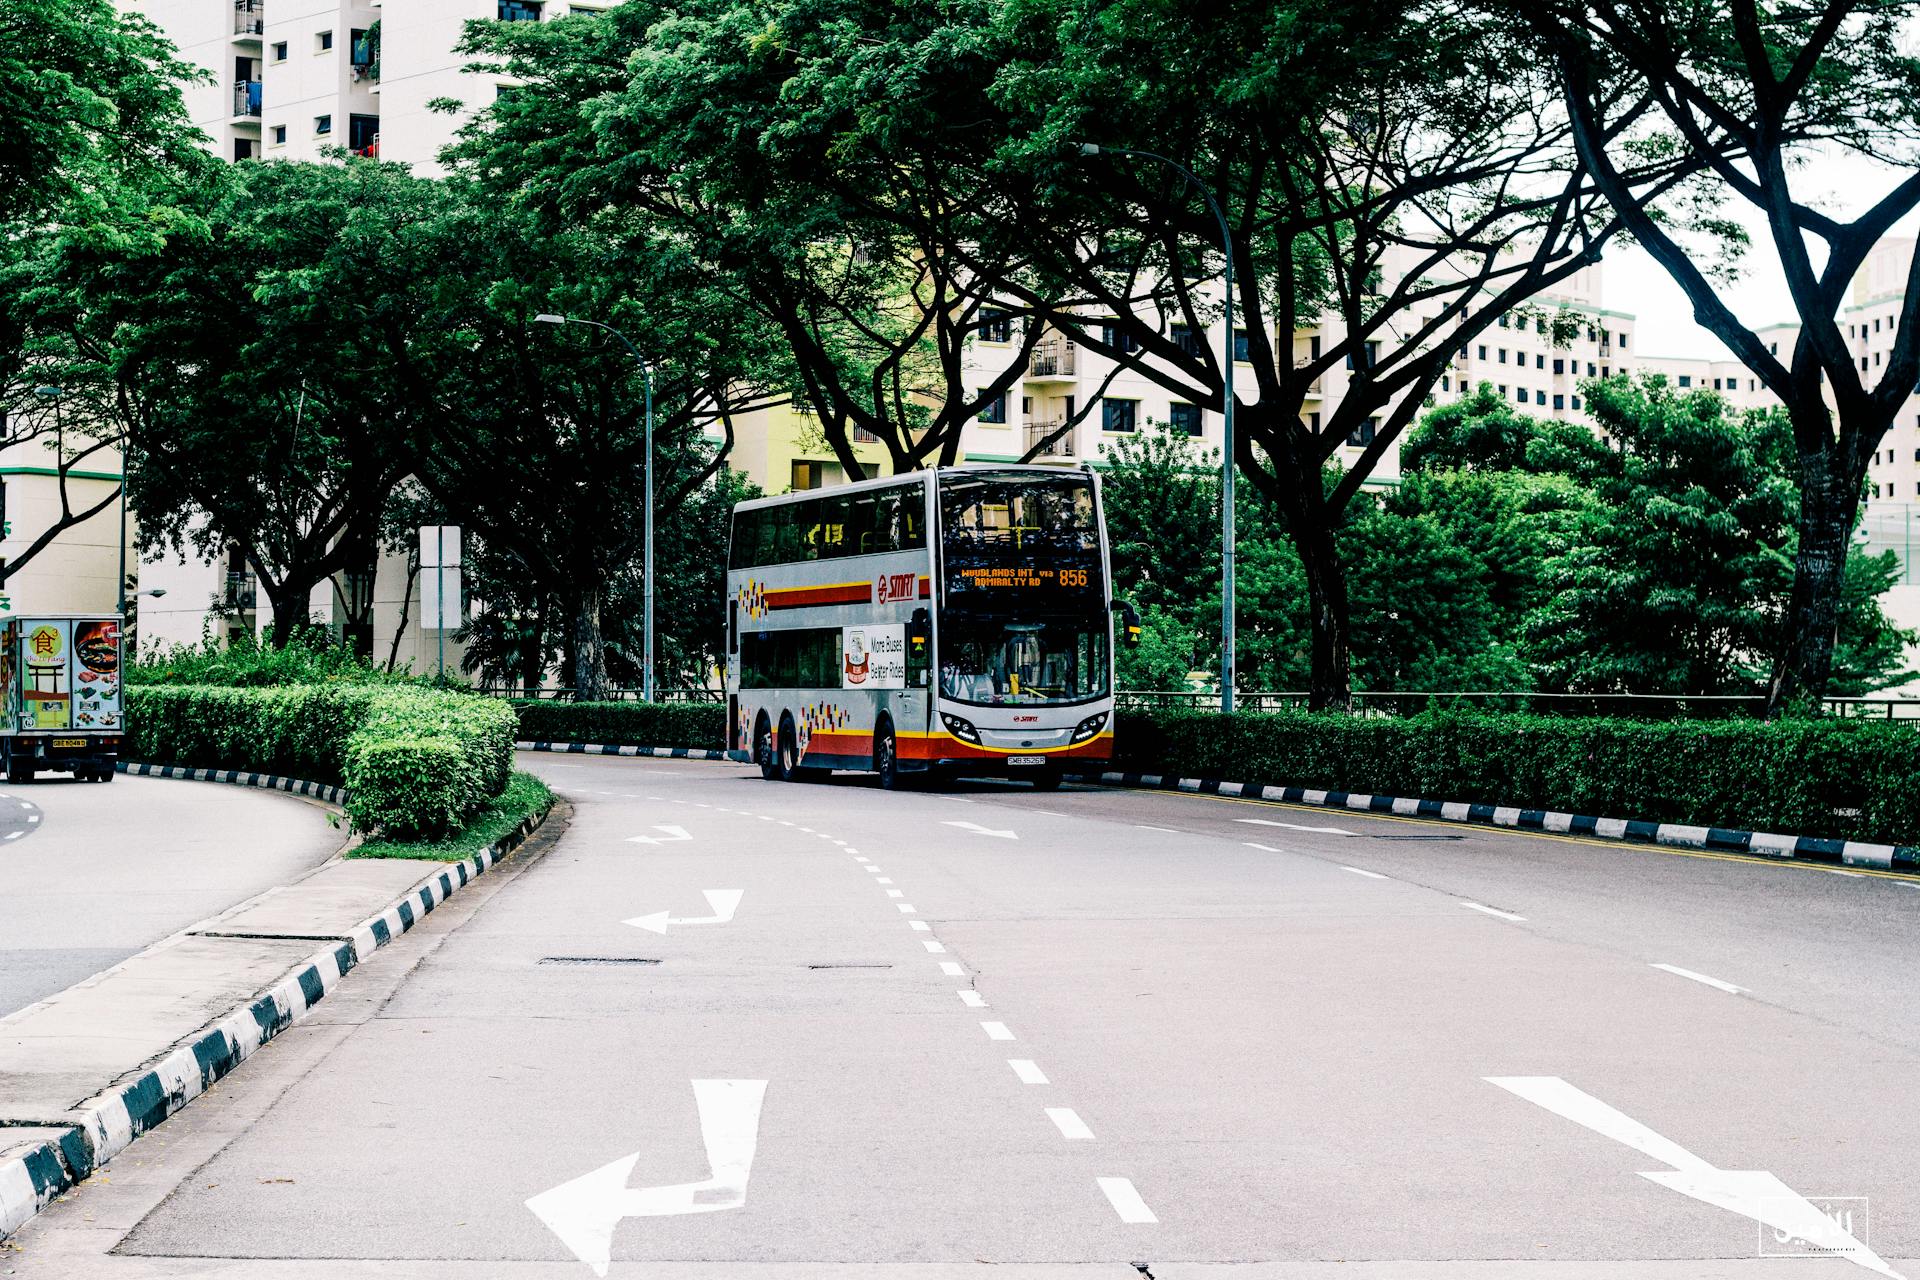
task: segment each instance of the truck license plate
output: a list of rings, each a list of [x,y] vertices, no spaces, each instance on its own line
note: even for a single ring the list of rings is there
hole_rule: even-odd
[[[1028,755],[1026,756],[1010,756],[1007,761],[1010,766],[1039,766],[1047,764],[1046,756]]]
[[[83,738],[53,738],[50,745],[55,748],[86,748],[87,740]]]

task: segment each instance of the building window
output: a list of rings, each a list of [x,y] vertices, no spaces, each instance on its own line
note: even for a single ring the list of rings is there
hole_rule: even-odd
[[[1545,369],[1545,358],[1543,354],[1536,354],[1536,369]]]
[[[1578,395],[1570,396],[1570,405],[1573,410],[1580,410],[1582,406],[1581,398]]]
[[[323,136],[330,135],[332,130],[332,114],[323,114],[314,117],[314,132],[316,136]]]
[[[259,144],[256,140],[241,138],[235,138],[233,145],[233,160],[237,162],[256,158]]]
[[[1488,348],[1484,343],[1477,346],[1477,358],[1484,361],[1488,355]]]
[[[1509,319],[1507,315],[1503,314],[1497,318],[1497,322],[1500,327],[1509,327]]]
[[[1250,339],[1247,329],[1237,327],[1234,331],[1233,344],[1233,360],[1238,363],[1251,363],[1250,346]]]
[[[1603,379],[1610,377],[1610,366],[1602,365],[1600,369],[1600,375]]]
[[[1587,362],[1587,376],[1590,378],[1595,377],[1597,372],[1597,366],[1592,362]]]
[[[982,407],[977,419],[983,423],[1004,425],[1007,420],[1006,413],[1007,409],[1006,396],[1002,394],[986,402]]]
[[[1551,406],[1553,410],[1558,411],[1563,410],[1565,406],[1565,397],[1561,394],[1555,394],[1552,398],[1552,402]]]
[[[1499,363],[1507,363],[1508,359],[1508,350],[1504,348],[1497,349],[1497,358]]]
[[[1191,437],[1199,437],[1202,433],[1202,414],[1199,405],[1184,402],[1174,401],[1169,405],[1169,424],[1173,431]]]
[[[1618,345],[1623,351],[1628,347],[1628,335],[1623,331],[1618,336]]]
[[[348,147],[355,154],[371,157],[378,156],[380,118],[376,116],[354,114],[349,117]]]
[[[1522,387],[1516,389],[1515,396],[1516,403],[1525,404],[1528,402],[1528,392],[1526,388]]]
[[[1563,358],[1555,358],[1553,362],[1552,372],[1556,375],[1562,375],[1565,371],[1565,362]]]
[[[1505,398],[1509,393],[1509,388],[1507,384],[1498,384],[1497,391],[1499,396]]]
[[[1357,351],[1360,361],[1360,369],[1369,370],[1377,365],[1379,342],[1376,340],[1363,343]],[[1355,368],[1356,351],[1350,350],[1346,358],[1346,368],[1350,370]]]
[[[316,43],[315,52],[320,53],[330,51],[333,46],[333,34],[331,30],[317,32],[315,39]]]
[[[1133,336],[1116,323],[1110,322],[1102,325],[1101,334],[1103,344],[1119,355],[1131,354],[1139,348]]]
[[[1451,391],[1450,376],[1443,375],[1441,382],[1441,387],[1442,391]]]
[[[1778,343],[1769,343],[1769,350],[1770,354],[1778,356]]]
[[[272,57],[275,62],[284,62],[288,59],[289,46],[287,41],[281,41],[272,43]]]
[[[1678,376],[1677,383],[1680,388],[1689,388],[1692,384],[1692,375],[1682,374]]]
[[[1111,432],[1132,432],[1136,429],[1138,401],[1133,399],[1119,399],[1108,397],[1102,399],[1102,429]]]
[[[1347,441],[1349,447],[1364,447],[1374,441],[1377,432],[1378,418],[1370,417],[1350,431]]]
[[[285,145],[287,137],[287,127],[283,125],[271,126],[270,133],[272,143],[277,146]]]
[[[1021,411],[1023,420],[1031,420],[1033,409],[1032,396],[1021,396]]]
[[[1204,356],[1204,336],[1192,326],[1184,324],[1173,324],[1171,328],[1170,336],[1174,345],[1187,356],[1199,358]]]
[[[1321,425],[1321,416],[1319,412],[1314,412],[1309,415],[1309,424],[1310,430],[1317,433],[1320,429]]]
[[[1535,389],[1534,394],[1534,403],[1539,406],[1544,406],[1547,402],[1546,393],[1542,390]]]
[[[994,308],[982,308],[979,313],[978,332],[982,341],[997,343],[1008,343],[1011,339],[1011,319],[1007,311]]]
[[[498,0],[497,16],[500,21],[537,21],[541,20],[542,4],[537,0]]]

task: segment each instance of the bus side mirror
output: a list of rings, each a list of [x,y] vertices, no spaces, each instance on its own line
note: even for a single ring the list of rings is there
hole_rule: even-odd
[[[931,627],[931,613],[926,607],[914,609],[907,627],[907,651],[906,655],[907,683],[908,687],[924,687],[929,683]]]
[[[1116,601],[1116,608],[1121,614],[1121,631],[1122,643],[1130,647],[1135,646],[1139,643],[1142,630],[1139,614],[1131,603],[1126,601]]]

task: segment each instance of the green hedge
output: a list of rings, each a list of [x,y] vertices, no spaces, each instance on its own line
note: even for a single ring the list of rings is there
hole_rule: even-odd
[[[1119,769],[1553,810],[1583,814],[1900,844],[1920,842],[1920,731],[1900,722],[1842,720],[1653,722],[1623,719],[1432,713],[1406,718],[1354,718],[1301,713],[1222,716],[1193,712],[1122,713],[1115,730]]]
[[[679,704],[626,702],[583,703],[540,700],[516,700],[513,705],[519,716],[519,738],[525,741],[562,742],[721,749],[725,746],[726,714],[724,703]]]
[[[127,688],[127,756],[156,763],[248,770],[347,785],[348,809],[356,827],[406,839],[440,835],[461,825],[504,789],[511,771],[515,724],[511,709],[492,699],[413,687],[313,686],[238,687],[161,685]]]

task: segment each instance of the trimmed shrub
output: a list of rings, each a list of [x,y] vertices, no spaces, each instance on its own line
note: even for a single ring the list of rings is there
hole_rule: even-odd
[[[519,717],[519,738],[524,741],[559,742],[721,749],[725,746],[726,712],[724,703],[702,703],[564,702],[540,700],[517,700],[512,703]]]
[[[408,686],[294,685],[254,687],[161,685],[127,688],[127,756],[152,762],[264,772],[348,786],[348,810],[357,828],[405,839],[440,835],[462,824],[505,788],[512,766],[514,719],[511,709],[496,700]]]
[[[1198,712],[1122,712],[1116,730],[1117,766],[1126,770],[1554,810],[1605,816],[1899,844],[1920,842],[1920,732],[1900,722],[1818,719],[1767,722],[1740,720],[1666,721],[1432,712],[1407,718],[1365,718],[1299,713],[1221,716]]]

